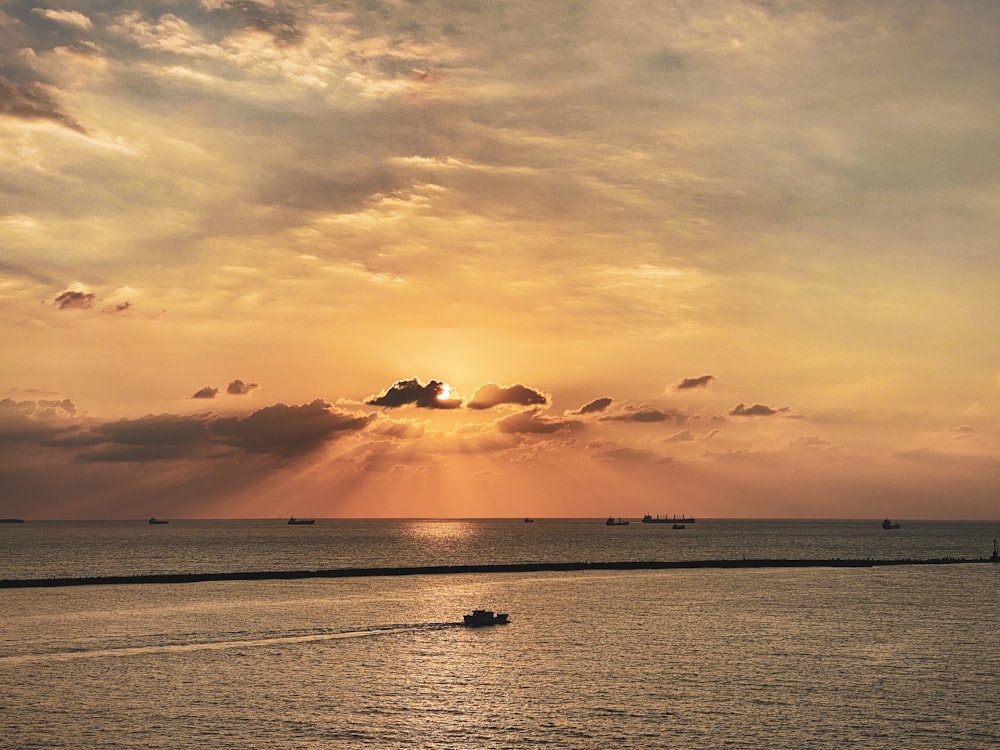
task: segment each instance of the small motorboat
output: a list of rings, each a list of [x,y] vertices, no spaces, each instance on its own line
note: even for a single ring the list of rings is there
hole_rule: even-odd
[[[300,518],[290,517],[288,521],[288,525],[311,525],[315,524],[315,520],[311,518]]]
[[[168,524],[170,520],[164,519],[159,519],[154,517],[150,517],[147,524],[156,525]]]
[[[492,625],[508,624],[508,614],[504,613],[500,613],[494,614],[493,611],[476,609],[470,614],[464,614],[464,625],[471,627],[494,626]]]
[[[885,518],[882,523],[882,528],[887,530],[896,529],[900,529],[900,524],[891,522],[888,518]]]

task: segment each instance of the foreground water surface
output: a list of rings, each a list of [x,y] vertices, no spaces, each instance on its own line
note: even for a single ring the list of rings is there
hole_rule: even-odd
[[[14,748],[469,748],[473,747],[874,748],[993,748],[1000,743],[996,683],[1000,668],[1000,565],[967,564],[879,568],[626,571],[217,582],[175,585],[118,585],[0,591],[0,679],[4,686],[0,746]],[[369,556],[347,560],[347,566],[481,561],[492,555],[502,563],[565,556],[605,559],[615,550],[651,560],[684,550],[715,560],[723,550],[842,557],[847,547],[877,558],[892,553],[931,557],[988,555],[995,525],[904,525],[897,536],[870,534],[864,522],[708,523],[676,532],[639,526],[603,529],[596,522],[355,522],[354,543]],[[32,575],[236,569],[339,567],[344,550],[330,550],[333,524],[278,529],[274,522],[191,522],[192,533],[173,521],[168,528],[121,524],[53,524],[51,550],[19,569]],[[510,625],[480,630],[461,627],[461,613],[480,606],[510,612]],[[23,529],[5,534],[5,550],[42,545]],[[88,554],[64,540],[103,538]],[[135,539],[155,540],[146,559]]]

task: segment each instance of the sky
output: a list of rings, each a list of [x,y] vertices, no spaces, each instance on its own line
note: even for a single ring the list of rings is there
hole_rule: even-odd
[[[1000,501],[1000,6],[995,0],[880,0],[418,1],[89,0],[62,2],[0,1],[0,515],[36,519],[348,517],[639,517],[642,513],[745,518],[999,519]]]

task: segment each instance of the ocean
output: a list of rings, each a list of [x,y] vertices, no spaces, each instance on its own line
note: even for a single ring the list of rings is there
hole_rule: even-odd
[[[581,562],[751,560],[756,559],[949,560],[950,564],[847,567],[537,571],[0,588],[0,748],[610,748],[994,748],[1000,745],[1000,565],[987,563],[1000,522],[903,522],[900,529],[884,532],[877,521],[742,521],[702,519],[680,531],[665,525],[604,526],[603,519],[472,520],[317,520],[313,526],[289,526],[281,520],[210,521],[174,519],[156,527],[141,521],[0,523],[1,579]],[[508,612],[510,625],[475,629],[461,626],[462,615],[475,607]]]

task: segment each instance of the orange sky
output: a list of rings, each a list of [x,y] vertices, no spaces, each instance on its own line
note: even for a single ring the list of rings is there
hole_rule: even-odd
[[[701,516],[1000,519],[1000,237],[999,4],[978,2],[632,3],[539,3],[107,2],[44,5],[13,0],[0,8],[0,516],[35,518],[250,517],[592,517],[682,513]]]

